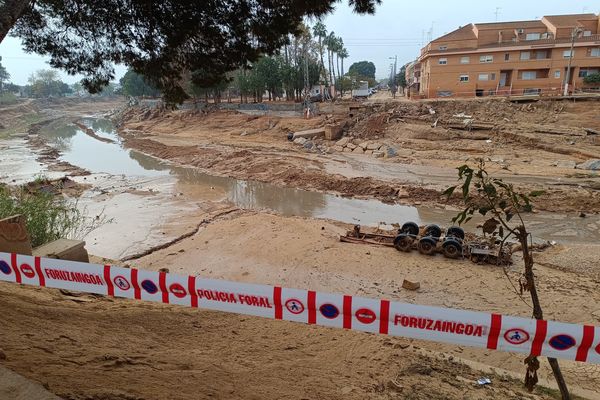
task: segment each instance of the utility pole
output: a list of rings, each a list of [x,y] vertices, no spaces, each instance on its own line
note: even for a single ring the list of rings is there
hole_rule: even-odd
[[[496,7],[495,11],[494,15],[495,13],[495,20],[497,23],[498,19],[498,15],[500,14],[501,7]]]
[[[581,31],[581,29],[576,27],[574,27],[572,33],[570,51],[569,60],[565,78],[564,90],[563,94],[564,96],[568,96],[569,84],[571,77],[571,67],[572,61],[574,54],[574,43],[577,36]]]
[[[394,99],[397,91],[396,73],[397,75],[397,55],[393,57],[389,57],[390,60],[394,60],[394,64],[390,64],[391,73],[390,80],[390,89],[392,93]]]

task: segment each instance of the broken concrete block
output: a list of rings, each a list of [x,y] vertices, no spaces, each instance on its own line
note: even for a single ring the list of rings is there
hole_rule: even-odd
[[[591,159],[589,160],[584,162],[576,165],[577,170],[578,169],[591,170],[600,170],[600,160],[598,159]]]
[[[348,147],[345,147],[343,150],[343,152],[347,152],[348,153],[352,152],[352,149]]]
[[[340,124],[331,124],[325,126],[325,131],[324,133],[325,139],[330,140],[338,140],[342,135],[342,125]]]
[[[346,137],[342,138],[335,143],[336,146],[344,146],[350,142],[350,138]]]
[[[85,248],[85,241],[73,240],[61,238],[33,249],[33,255],[39,257],[53,258],[57,259],[83,262],[88,263],[89,259],[87,251]]]
[[[376,150],[380,148],[382,146],[381,143],[375,142],[367,144],[367,149],[370,150]]]
[[[341,152],[345,149],[344,148],[343,146],[335,145],[337,146],[333,146],[332,148],[334,151]]]
[[[351,151],[354,153],[361,154],[365,153],[364,152],[364,151],[361,147],[357,147]]]
[[[325,132],[325,128],[321,127],[323,128],[319,128],[308,130],[296,132],[294,133],[293,138],[294,140],[301,137],[304,138],[309,138],[320,137],[324,136]]]
[[[0,220],[0,252],[13,253],[17,253],[27,255],[32,255],[32,249],[30,240],[26,226],[26,218],[22,215],[17,215],[9,217]]]
[[[364,150],[367,149],[368,143],[366,142],[361,142],[363,143],[359,143],[358,146]]]
[[[303,137],[299,137],[293,140],[294,143],[300,145],[304,145],[307,141],[307,139]]]
[[[420,282],[414,282],[404,279],[403,282],[402,287],[408,290],[412,290],[414,291],[419,289],[420,287]]]
[[[387,147],[385,153],[386,157],[390,158],[392,157],[396,157],[398,154],[396,149],[392,147]]]
[[[562,168],[572,169],[576,168],[576,163],[575,161],[563,160],[559,160],[552,163],[552,166]]]
[[[357,148],[357,146],[351,142],[350,142],[348,143],[347,143],[346,147],[352,150],[355,150],[353,149]]]
[[[364,154],[371,155],[372,155],[373,151],[374,150],[365,150]]]
[[[372,156],[375,158],[383,158],[385,154],[384,153],[384,152],[377,150],[379,151],[373,151]]]

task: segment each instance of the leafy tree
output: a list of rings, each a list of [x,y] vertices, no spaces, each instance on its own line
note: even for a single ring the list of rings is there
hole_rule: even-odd
[[[375,75],[376,69],[374,63],[367,61],[361,61],[352,64],[349,69],[349,75],[355,75],[375,79]]]
[[[403,65],[400,70],[396,77],[396,83],[397,81],[399,87],[403,88],[407,87],[406,74],[406,65]]]
[[[124,95],[133,97],[144,96],[156,97],[160,95],[160,91],[155,87],[148,82],[145,77],[141,75],[130,69],[125,74],[120,80],[120,84]]]
[[[3,90],[4,86],[4,82],[6,82],[10,79],[10,75],[5,68],[1,63],[2,59],[1,55],[0,57],[0,92]]]
[[[45,97],[62,96],[72,92],[68,84],[62,82],[59,78],[58,72],[55,70],[38,70],[27,79],[30,86],[31,97]]]
[[[530,234],[527,229],[523,217],[523,213],[532,211],[533,205],[531,199],[541,195],[543,191],[534,191],[527,194],[520,193],[513,185],[505,182],[501,179],[490,176],[486,169],[484,160],[480,158],[475,169],[465,165],[458,168],[458,176],[462,184],[448,188],[444,194],[450,197],[459,187],[465,207],[452,221],[461,224],[470,220],[475,213],[492,217],[483,223],[484,233],[489,234],[500,242],[500,252],[508,239],[513,238],[517,239],[521,247],[524,265],[524,271],[519,281],[520,290],[511,282],[516,293],[522,301],[527,302],[521,295],[525,292],[529,292],[533,317],[539,320],[543,320],[543,313],[535,281],[535,275],[533,270],[534,262],[529,242]],[[536,356],[529,355],[524,361],[527,367],[525,385],[530,391],[538,383],[537,371],[540,367]],[[570,399],[569,392],[556,358],[547,357],[563,399]]]
[[[596,74],[591,74],[584,77],[584,83],[589,84],[600,83],[600,73],[594,73]]]
[[[319,17],[331,12],[338,0],[307,1],[289,0],[276,1],[266,0],[243,1],[239,0],[165,0],[160,2],[135,0],[60,1],[56,0],[5,0],[0,3],[0,42],[10,30],[13,35],[22,39],[25,50],[49,56],[51,66],[65,70],[68,74],[84,74],[83,84],[92,93],[99,92],[114,76],[114,63],[126,64],[163,92],[167,101],[180,102],[188,97],[180,83],[184,72],[202,69],[216,81],[222,80],[226,73],[256,61],[264,54],[272,54],[288,41],[288,34],[297,34],[304,17]],[[347,0],[357,13],[372,13],[381,0]]]
[[[254,66],[254,73],[260,76],[263,83],[265,87],[259,89],[267,90],[269,95],[269,101],[280,95],[282,90],[281,69],[281,64],[279,58],[264,56]]]

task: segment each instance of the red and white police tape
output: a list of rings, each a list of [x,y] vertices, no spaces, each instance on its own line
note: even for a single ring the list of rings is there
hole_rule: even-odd
[[[600,364],[600,327],[595,327],[469,311],[410,304],[304,290],[242,283],[149,271],[4,253],[0,253],[0,281],[10,282],[172,304],[340,328],[505,351],[546,356]]]

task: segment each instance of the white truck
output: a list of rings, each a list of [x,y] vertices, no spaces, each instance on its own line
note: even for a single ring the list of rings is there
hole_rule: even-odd
[[[352,92],[352,97],[355,98],[366,98],[370,96],[371,92],[368,86],[369,86],[367,81],[361,81],[360,80],[358,89],[353,89]]]

